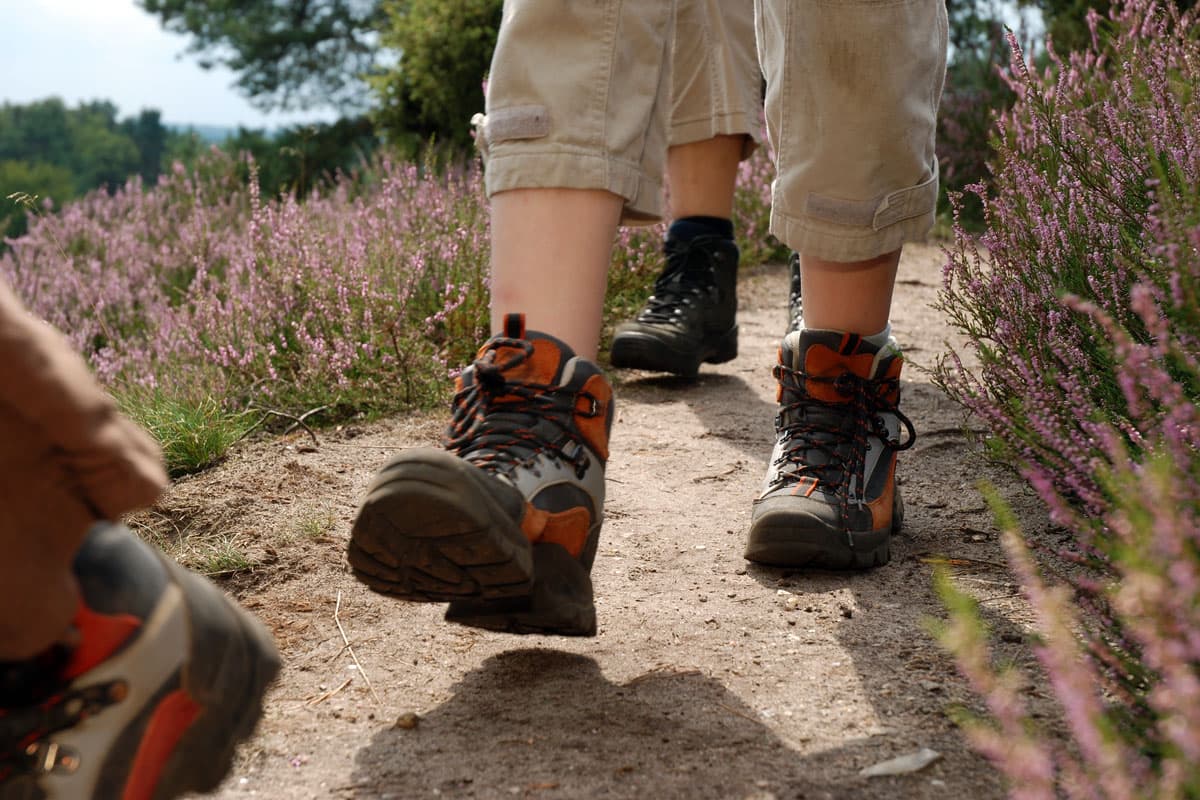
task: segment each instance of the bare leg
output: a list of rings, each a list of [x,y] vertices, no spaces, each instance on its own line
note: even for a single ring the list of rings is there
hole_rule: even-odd
[[[865,261],[844,263],[828,261],[802,255],[801,260],[804,324],[808,328],[851,332],[869,336],[884,330],[888,323],[900,249]]]
[[[692,216],[704,216],[728,219],[732,216],[734,190],[745,139],[744,135],[721,135],[710,139],[671,147],[668,151],[667,166],[672,214],[676,219]]]
[[[505,313],[525,313],[527,327],[560,338],[582,358],[596,359],[608,270],[613,244],[623,204],[621,197],[601,190],[551,189],[517,189],[494,195],[491,200],[492,259],[491,316],[493,333],[501,330]]]

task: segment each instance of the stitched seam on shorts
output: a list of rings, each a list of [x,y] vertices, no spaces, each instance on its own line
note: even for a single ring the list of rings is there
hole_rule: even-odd
[[[616,67],[616,48],[615,41],[620,18],[622,2],[606,3],[604,22],[606,66],[602,81],[597,81],[596,95],[599,103],[593,104],[589,112],[595,114],[598,108],[600,115],[599,124],[590,128],[599,131],[599,139],[593,143],[595,147],[604,151],[609,151],[609,132],[610,106]]]
[[[776,175],[781,176],[786,175],[790,165],[788,141],[789,141],[789,118],[795,111],[794,102],[791,109],[785,108],[789,98],[793,98],[791,82],[792,75],[791,64],[798,59],[789,58],[785,55],[793,49],[792,24],[794,3],[789,2],[785,4],[781,47],[783,52],[776,54],[777,58],[782,56],[783,64],[781,71],[782,92],[779,96],[777,112],[780,120],[779,144],[775,157]]]

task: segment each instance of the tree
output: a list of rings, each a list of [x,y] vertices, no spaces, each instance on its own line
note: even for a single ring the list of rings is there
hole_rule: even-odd
[[[148,109],[141,112],[138,117],[128,119],[122,122],[120,128],[121,132],[133,142],[139,154],[139,172],[145,181],[150,182],[154,181],[162,169],[170,134],[161,122],[161,111]]]
[[[166,29],[193,37],[189,50],[202,55],[201,65],[207,68],[219,63],[238,74],[236,85],[259,108],[361,107],[365,98],[364,76],[377,72],[378,49],[376,32],[384,21],[380,0],[137,0],[143,9],[159,17]]]
[[[502,0],[461,0],[451,3],[440,0],[384,0],[388,23],[381,36],[381,44],[400,55],[398,64],[370,80],[378,105],[374,114],[376,122],[395,139],[416,138],[419,144],[432,138],[459,147],[470,145],[469,119],[484,108],[482,81],[489,67],[502,14]]]

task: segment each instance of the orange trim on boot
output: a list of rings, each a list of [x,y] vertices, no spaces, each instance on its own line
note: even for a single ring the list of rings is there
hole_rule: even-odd
[[[862,378],[869,378],[875,358],[873,354],[844,355],[835,352],[829,348],[822,345],[813,345],[808,348],[805,359],[804,371],[808,377],[804,382],[804,388],[811,397],[827,403],[843,403],[848,401],[831,382],[825,381],[809,380],[813,378],[836,378],[848,371]]]
[[[890,529],[893,523],[892,517],[895,486],[896,458],[892,458],[885,487],[879,498],[869,502],[867,506],[871,513],[872,525],[874,530],[879,530],[886,527]]]
[[[169,694],[160,702],[150,720],[137,750],[121,800],[152,800],[166,762],[170,758],[183,735],[201,712],[201,707],[186,691],[179,689]]]
[[[556,543],[565,548],[572,557],[577,558],[581,555],[588,538],[591,515],[585,508],[577,507],[554,513],[536,508],[527,502],[521,525],[522,531],[531,543]]]
[[[577,406],[574,422],[588,444],[602,460],[607,461],[609,455],[608,442],[608,419],[613,393],[609,382],[601,375],[592,375],[584,384],[583,391],[596,398],[597,404],[596,413],[588,416],[581,415]]]
[[[140,629],[142,622],[136,617],[126,614],[105,615],[91,610],[81,602],[72,623],[80,633],[80,643],[72,653],[62,676],[69,681],[82,675],[107,659]]]

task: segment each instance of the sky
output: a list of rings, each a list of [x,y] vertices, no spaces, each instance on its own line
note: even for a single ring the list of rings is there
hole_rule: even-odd
[[[58,95],[71,107],[82,100],[110,100],[119,107],[121,119],[149,108],[161,110],[164,123],[271,128],[307,121],[335,119],[337,114],[329,110],[263,114],[233,88],[234,74],[221,68],[202,70],[196,56],[185,53],[189,38],[164,31],[157,18],[143,11],[131,0],[0,0],[0,102],[23,103]]]

